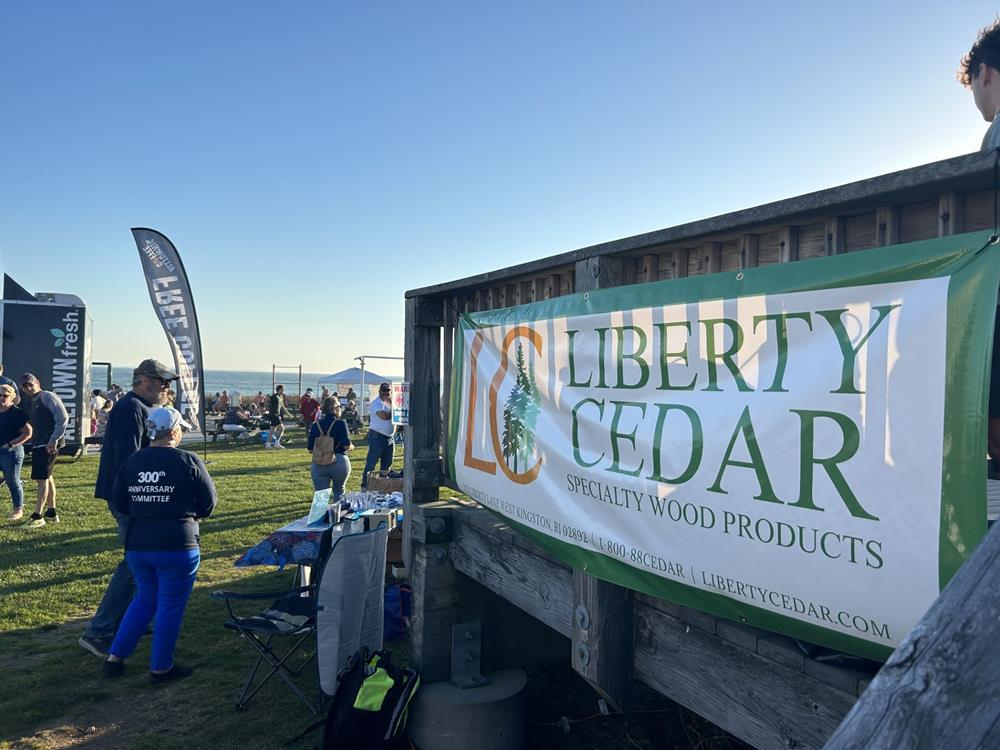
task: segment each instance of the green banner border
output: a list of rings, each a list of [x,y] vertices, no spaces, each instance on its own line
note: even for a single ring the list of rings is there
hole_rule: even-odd
[[[981,252],[992,232],[983,231],[830,257],[715,274],[578,293],[516,307],[461,315],[455,331],[450,407],[449,444],[455,447],[447,459],[453,479],[457,454],[465,445],[458,433],[464,373],[464,331],[475,328],[674,304],[917,280],[949,276],[946,345],[942,491],[939,550],[939,586],[944,587],[986,533],[986,504],[983,455],[986,443],[986,404],[992,346],[992,332],[1000,275],[1000,245]],[[846,652],[877,659],[888,658],[891,648],[746,604],[738,600],[666,579],[602,554],[561,541],[498,514],[501,518],[558,558],[597,577],[718,616],[747,623]]]

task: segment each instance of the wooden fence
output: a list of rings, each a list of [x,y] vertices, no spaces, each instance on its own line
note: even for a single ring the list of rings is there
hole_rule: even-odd
[[[406,556],[414,586],[413,657],[425,680],[447,679],[450,669],[452,624],[483,620],[485,669],[497,669],[569,652],[575,669],[614,704],[627,704],[632,680],[639,680],[746,741],[760,748],[822,747],[852,710],[831,743],[839,747],[894,745],[904,731],[928,747],[941,745],[964,716],[947,716],[947,709],[971,711],[970,696],[955,697],[956,682],[927,686],[958,643],[967,645],[968,633],[955,632],[960,608],[993,613],[975,620],[986,645],[973,650],[984,678],[969,695],[988,698],[969,727],[985,743],[1000,724],[1000,702],[981,660],[996,649],[1000,540],[985,542],[915,630],[875,680],[875,688],[860,701],[878,665],[844,665],[810,657],[791,639],[679,606],[595,579],[552,558],[490,513],[468,502],[439,500],[442,489],[453,486],[446,472],[448,405],[440,396],[450,392],[453,335],[458,313],[500,308],[582,291],[782,263],[995,227],[995,156],[976,153],[645,234],[601,244],[467,278],[409,291],[406,295],[405,378],[412,385],[405,454]],[[973,563],[991,583],[983,585],[969,578]],[[986,594],[993,595],[992,608],[979,609]],[[935,717],[922,715],[932,695]],[[919,717],[919,731],[905,726]]]

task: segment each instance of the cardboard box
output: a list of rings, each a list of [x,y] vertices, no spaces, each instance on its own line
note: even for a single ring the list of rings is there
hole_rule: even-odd
[[[387,471],[371,471],[368,475],[368,489],[385,494],[390,494],[394,492],[402,492],[403,488],[403,478],[390,478]]]
[[[398,564],[403,564],[402,544],[403,540],[402,527],[398,526],[390,530],[387,539],[387,546],[386,559],[387,565]]]

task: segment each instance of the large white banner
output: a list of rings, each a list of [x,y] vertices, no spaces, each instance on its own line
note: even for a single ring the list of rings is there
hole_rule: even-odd
[[[572,561],[613,580],[724,615],[860,653],[883,656],[914,626],[941,588],[942,480],[947,436],[945,417],[950,275],[932,277],[599,310],[599,292],[580,300],[581,314],[574,314],[572,303],[517,311],[465,318],[457,334],[453,473],[460,487],[476,500],[556,545]],[[656,298],[647,285],[637,299]]]

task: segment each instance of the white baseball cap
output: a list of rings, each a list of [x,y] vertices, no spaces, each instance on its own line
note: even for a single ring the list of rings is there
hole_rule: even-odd
[[[154,408],[150,411],[146,421],[147,429],[155,433],[167,432],[175,427],[179,426],[185,429],[191,429],[191,425],[186,422],[178,411],[172,407],[163,406]]]

